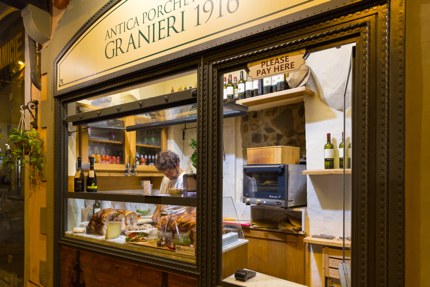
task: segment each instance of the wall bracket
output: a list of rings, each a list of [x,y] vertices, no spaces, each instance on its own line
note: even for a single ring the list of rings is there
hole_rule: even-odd
[[[37,129],[38,127],[38,106],[39,104],[37,100],[32,100],[25,105],[21,105],[21,109],[24,110],[28,110],[33,119],[32,123],[31,121],[30,123],[34,129]],[[33,113],[32,111],[34,111],[34,115]]]

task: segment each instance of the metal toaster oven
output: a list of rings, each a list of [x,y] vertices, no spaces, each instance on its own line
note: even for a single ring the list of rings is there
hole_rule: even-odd
[[[243,201],[247,204],[266,205],[270,206],[291,207],[305,206],[307,202],[306,175],[302,175],[302,171],[306,169],[306,165],[294,164],[256,164],[252,165],[245,165],[243,169]]]

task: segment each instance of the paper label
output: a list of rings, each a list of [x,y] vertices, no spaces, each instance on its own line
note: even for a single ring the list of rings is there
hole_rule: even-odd
[[[239,85],[238,83],[238,93],[242,93],[245,92],[245,84],[244,83],[240,83]]]
[[[324,155],[326,159],[334,158],[334,149],[325,149],[324,151]]]

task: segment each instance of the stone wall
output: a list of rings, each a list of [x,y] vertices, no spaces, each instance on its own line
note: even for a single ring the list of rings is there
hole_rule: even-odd
[[[256,147],[282,145],[295,146],[300,147],[300,156],[303,157],[306,153],[305,126],[305,122],[304,103],[297,103],[299,104],[288,105],[251,112],[242,118],[242,123],[241,127],[243,154],[246,156],[246,147]]]

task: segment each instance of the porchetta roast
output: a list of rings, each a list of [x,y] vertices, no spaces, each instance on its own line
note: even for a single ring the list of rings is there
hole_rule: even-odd
[[[88,225],[87,224],[86,232],[89,234],[102,235],[106,235],[106,231],[107,227],[110,222],[120,222],[122,234],[127,229],[133,228],[137,228],[138,219],[139,215],[135,212],[128,210],[114,209],[110,208],[106,208],[101,210],[93,215]]]

